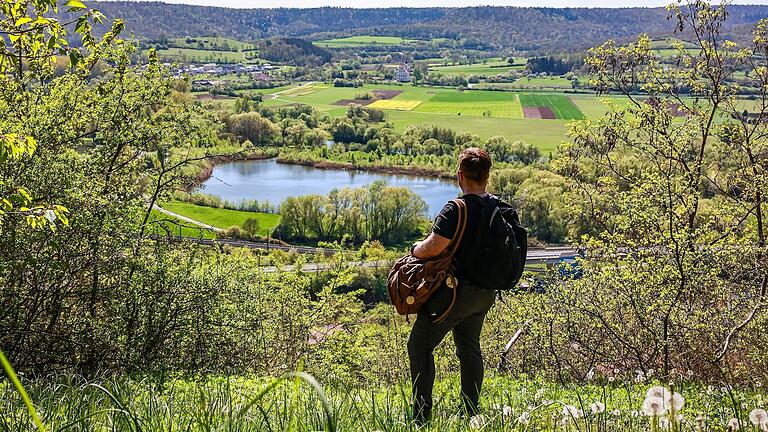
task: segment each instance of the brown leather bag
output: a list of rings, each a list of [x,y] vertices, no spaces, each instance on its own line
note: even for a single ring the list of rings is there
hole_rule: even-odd
[[[420,308],[444,282],[447,287],[452,290],[453,297],[450,306],[433,322],[438,323],[444,320],[455,304],[458,281],[454,274],[453,257],[458,248],[466,228],[467,216],[466,204],[460,199],[451,200],[459,209],[458,216],[457,229],[448,247],[438,256],[428,259],[419,259],[409,254],[397,260],[388,275],[388,290],[391,301],[400,315],[417,314]]]

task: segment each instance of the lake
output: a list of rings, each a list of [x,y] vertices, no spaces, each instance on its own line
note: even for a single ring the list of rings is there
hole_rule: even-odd
[[[215,166],[212,177],[202,184],[202,192],[220,197],[225,200],[235,203],[250,199],[278,204],[288,197],[315,194],[325,195],[335,188],[351,187],[355,188],[365,186],[381,179],[393,186],[405,186],[422,197],[428,206],[428,215],[433,218],[448,200],[455,198],[460,192],[457,182],[445,179],[364,171],[321,169],[299,165],[277,163],[276,159],[232,162]]]

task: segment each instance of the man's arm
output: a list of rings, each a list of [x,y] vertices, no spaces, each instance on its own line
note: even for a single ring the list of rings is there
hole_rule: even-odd
[[[412,253],[414,257],[421,259],[428,259],[437,256],[447,248],[451,240],[433,232],[424,240],[415,243]]]

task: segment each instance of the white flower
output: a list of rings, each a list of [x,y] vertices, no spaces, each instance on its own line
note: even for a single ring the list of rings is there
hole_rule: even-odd
[[[529,412],[525,411],[524,410],[518,418],[517,417],[517,422],[520,424],[524,425],[528,425],[530,421],[530,416]]]
[[[670,401],[675,411],[680,411],[684,408],[685,401],[684,397],[679,393],[676,392],[672,394],[672,396],[671,401]]]
[[[539,399],[543,397],[544,393],[544,389],[538,389],[535,395],[534,399],[538,400]]]
[[[505,417],[509,417],[512,415],[513,411],[511,406],[509,406],[505,405],[502,409],[502,416]]]
[[[647,416],[652,417],[662,416],[666,414],[667,410],[666,405],[664,399],[658,397],[652,396],[646,398],[643,403],[642,408],[643,413]]]
[[[666,401],[671,398],[670,392],[666,387],[662,386],[653,386],[647,390],[646,394],[646,398],[657,397],[655,398],[660,398]]]
[[[668,418],[666,417],[662,417],[660,418],[659,419],[659,425],[662,430],[667,429],[670,427],[670,422]]]
[[[486,423],[486,419],[485,418],[482,414],[477,414],[479,415],[471,416],[469,424],[470,424],[470,428],[473,429],[478,430],[484,427]]]
[[[594,369],[590,369],[587,373],[586,375],[586,379],[589,381],[592,381],[594,377],[595,374]]]
[[[763,409],[755,409],[750,412],[749,417],[751,423],[756,426],[765,431],[768,431],[768,413]]]
[[[613,383],[615,381],[615,377],[614,376],[610,376],[609,378],[608,376],[608,382]]]
[[[731,418],[727,424],[727,428],[732,431],[738,431],[740,428],[740,424],[738,419],[736,418]]]
[[[647,377],[652,377],[655,372],[655,370],[653,369],[649,369],[646,374]]]
[[[685,403],[685,399],[680,393],[672,392],[667,388],[663,386],[653,386],[646,391],[646,398],[659,398],[665,403],[665,411],[673,407],[675,411],[679,411],[683,409]]]
[[[589,405],[590,411],[594,414],[600,414],[605,412],[605,406],[602,402],[598,401],[596,401]]]
[[[565,405],[563,408],[562,412],[563,416],[573,418],[580,418],[582,414],[581,410],[580,410],[576,407],[572,405]]]
[[[615,375],[621,374],[620,373],[620,369],[616,368],[613,371]]]
[[[616,417],[617,417],[621,415],[621,411],[618,409],[616,409],[611,412],[611,414]]]

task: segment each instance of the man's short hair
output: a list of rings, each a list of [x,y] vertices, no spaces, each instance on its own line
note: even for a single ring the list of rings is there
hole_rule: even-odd
[[[491,157],[486,151],[480,148],[467,148],[460,153],[459,158],[459,169],[467,180],[477,184],[485,184],[488,180],[492,162]]]

